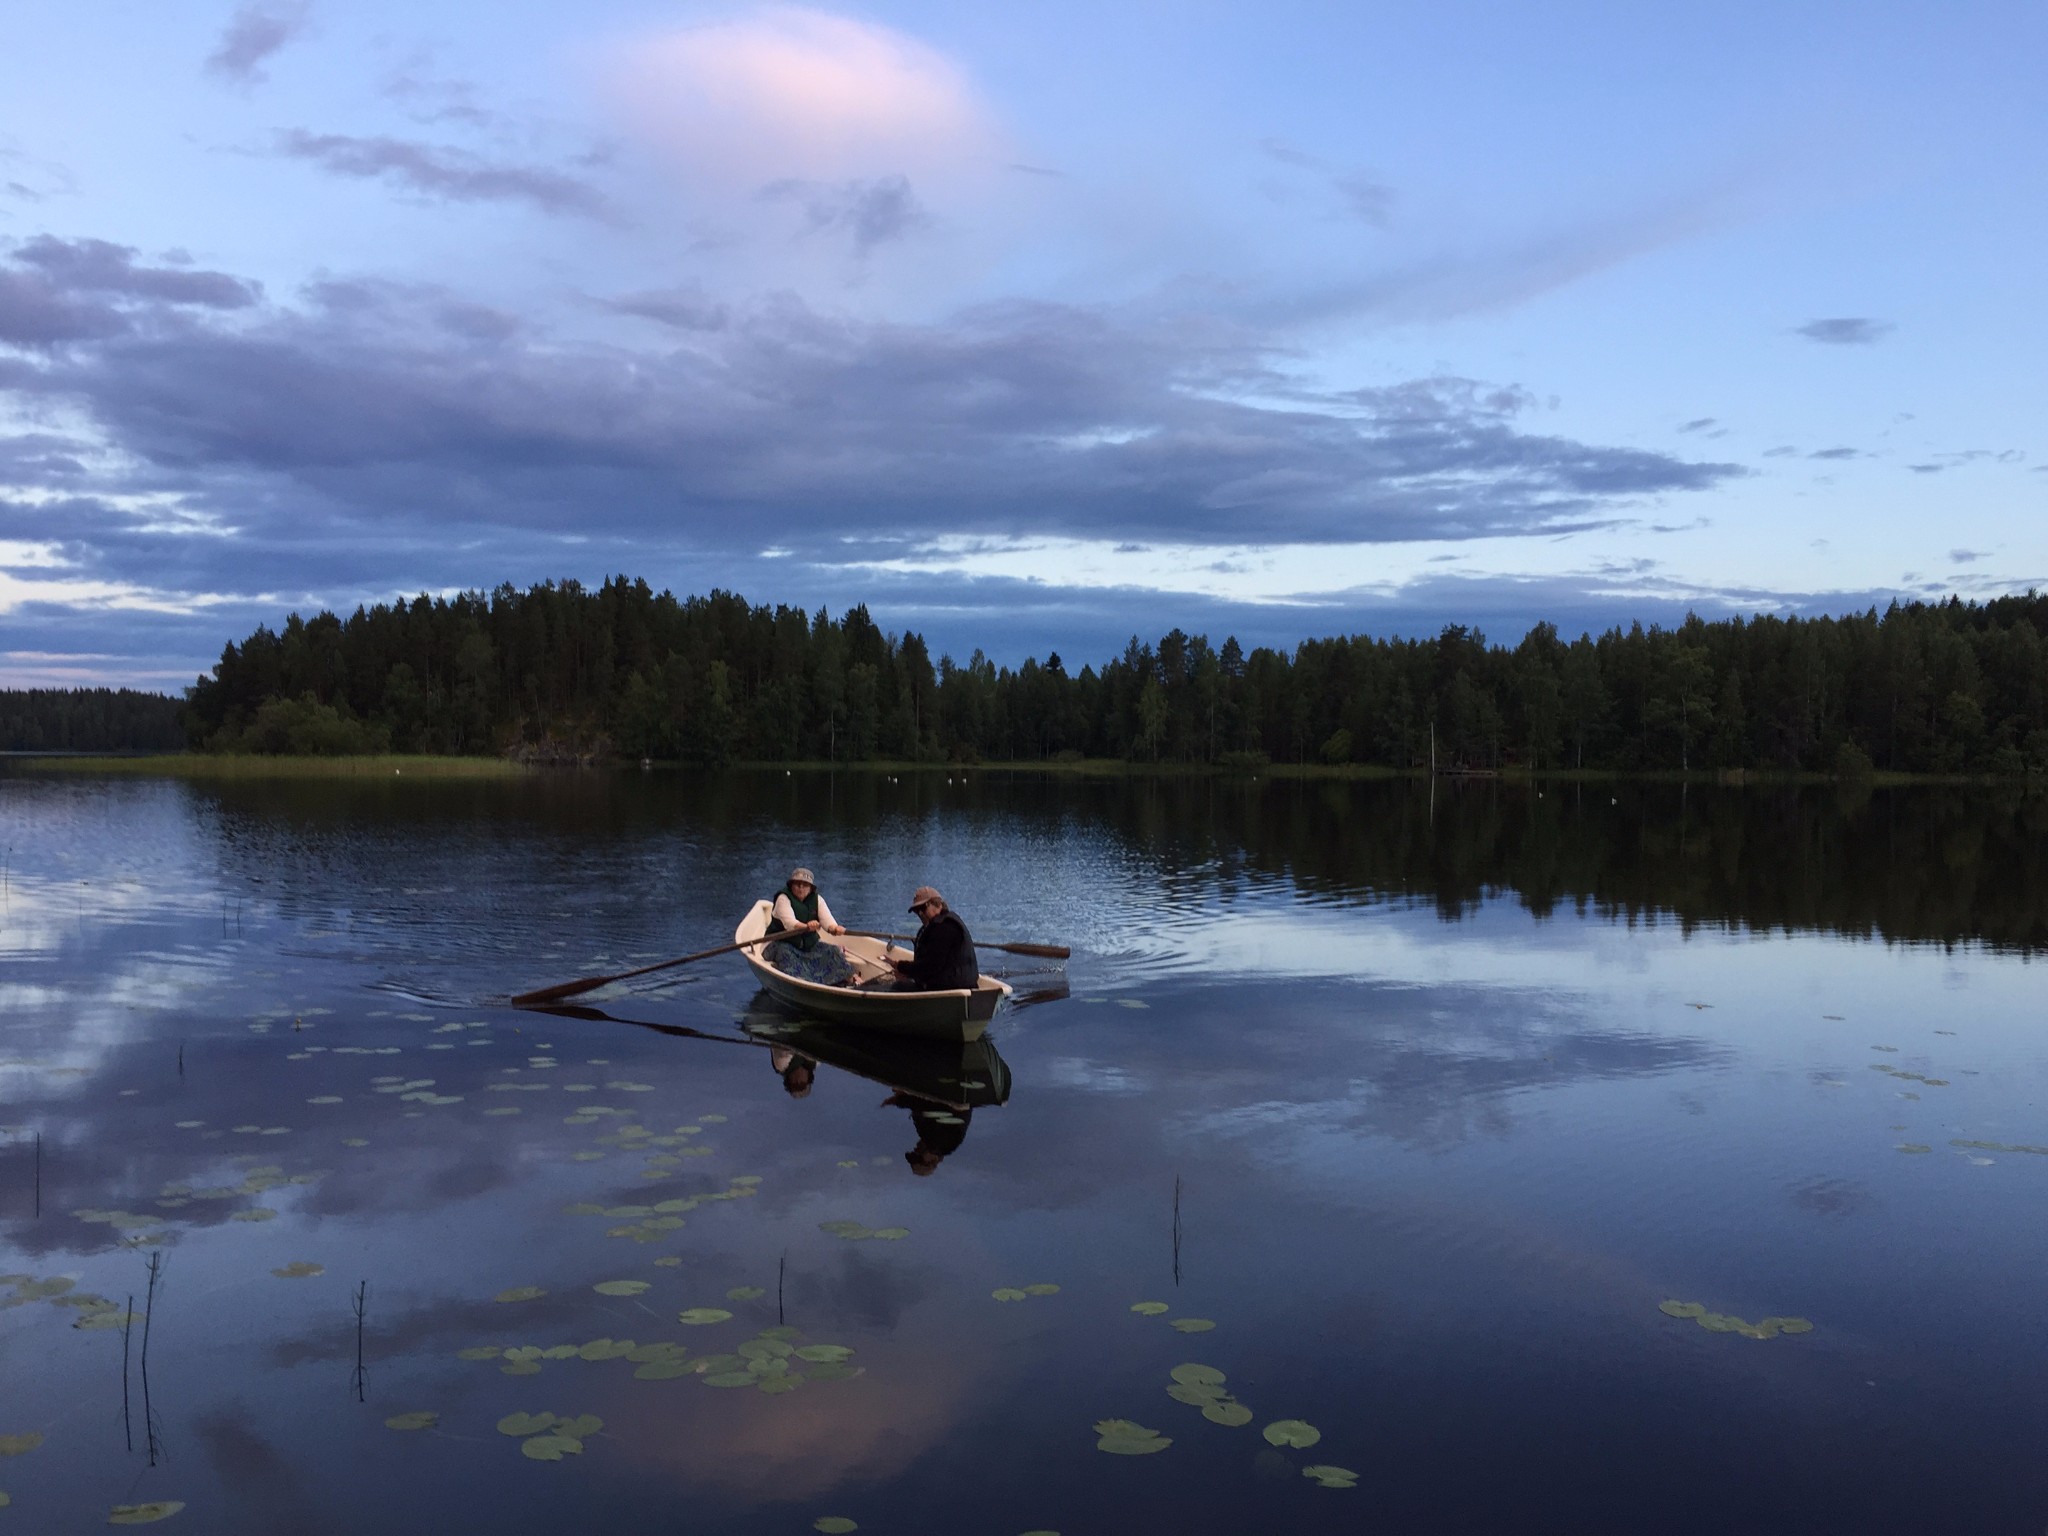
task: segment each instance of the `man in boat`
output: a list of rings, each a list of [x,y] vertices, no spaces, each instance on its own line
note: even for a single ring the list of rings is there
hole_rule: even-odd
[[[814,874],[807,866],[795,868],[775,900],[767,929],[768,934],[798,930],[800,936],[765,948],[766,957],[777,969],[801,979],[832,985],[845,985],[855,972],[840,947],[820,945],[819,931],[839,936],[847,930],[835,920],[821,893],[817,891]]]
[[[921,926],[916,939],[913,959],[892,961],[899,990],[934,991],[976,988],[979,979],[978,962],[971,936],[964,922],[947,905],[942,895],[933,887],[919,886],[908,911],[920,918]]]

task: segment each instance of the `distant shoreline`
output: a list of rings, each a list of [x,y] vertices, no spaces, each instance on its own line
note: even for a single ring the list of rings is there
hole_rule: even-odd
[[[82,754],[0,753],[0,772],[205,779],[507,779],[576,772],[619,774],[640,771],[640,765],[620,758],[581,764],[524,763],[510,758],[396,754],[349,756],[177,753]],[[814,760],[736,762],[720,768],[693,768],[670,760],[651,764],[648,771],[840,774],[962,778],[977,775],[1037,775],[1078,778],[1352,781],[1431,780],[1428,769],[1400,769],[1368,764],[1267,764],[1141,763],[1118,759],[1002,761],[971,764],[900,761],[831,762]],[[1623,771],[1507,768],[1489,771],[1440,771],[1433,777],[1444,783],[1655,783],[1737,788],[1828,785],[1859,787],[2032,785],[2040,777],[1878,772],[1854,778],[1809,771],[1769,770]]]

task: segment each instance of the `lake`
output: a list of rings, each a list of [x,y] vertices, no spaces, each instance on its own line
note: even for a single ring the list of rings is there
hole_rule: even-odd
[[[252,782],[0,777],[0,1529],[84,1533],[121,1516],[205,1533],[500,1532],[1108,1532],[2037,1533],[2048,1525],[2048,1329],[2040,1305],[2048,1195],[2048,1043],[2037,959],[2048,945],[2048,800],[1995,790],[820,774],[566,774],[511,781]],[[912,887],[937,884],[980,937],[1071,944],[1066,965],[982,954],[1018,991],[978,1053],[795,1035],[730,955],[591,994],[580,1017],[510,1010],[509,993],[710,947],[801,861],[844,921],[903,932]],[[790,1044],[816,1044],[815,1082],[788,1070]]]

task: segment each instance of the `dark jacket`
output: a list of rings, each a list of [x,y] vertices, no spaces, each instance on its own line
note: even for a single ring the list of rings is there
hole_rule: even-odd
[[[907,968],[907,979],[919,990],[973,989],[979,983],[978,961],[971,937],[964,923],[952,910],[946,909],[921,927],[915,941],[915,953]]]

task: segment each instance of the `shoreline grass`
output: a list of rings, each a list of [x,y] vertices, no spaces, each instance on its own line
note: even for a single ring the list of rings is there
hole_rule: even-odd
[[[608,775],[637,771],[639,764],[625,759],[583,766],[522,763],[511,759],[400,754],[325,757],[248,754],[166,753],[127,755],[0,755],[0,773],[220,779],[510,779],[547,776],[553,767]],[[906,776],[1030,776],[1109,779],[1221,779],[1249,783],[1267,779],[1310,782],[1429,781],[1428,769],[1399,769],[1375,764],[1269,763],[1257,764],[1149,763],[1093,758],[1057,760],[1007,760],[971,764],[885,760],[848,764],[818,760],[737,762],[724,771]],[[1786,770],[1675,770],[1541,769],[1509,767],[1489,772],[1444,772],[1435,776],[1445,784],[1509,783],[1694,784],[1710,787],[1780,787],[1834,785],[1843,789],[1921,786],[2040,788],[2039,779],[1960,774],[1923,774],[1883,771],[1850,780],[1822,772]],[[662,772],[692,771],[672,761],[653,765]]]
[[[167,753],[129,756],[9,757],[5,766],[14,772],[141,777],[170,777],[200,779],[391,779],[395,778],[490,779],[522,777],[533,771],[524,765],[507,759],[398,754],[340,757],[239,754]]]

